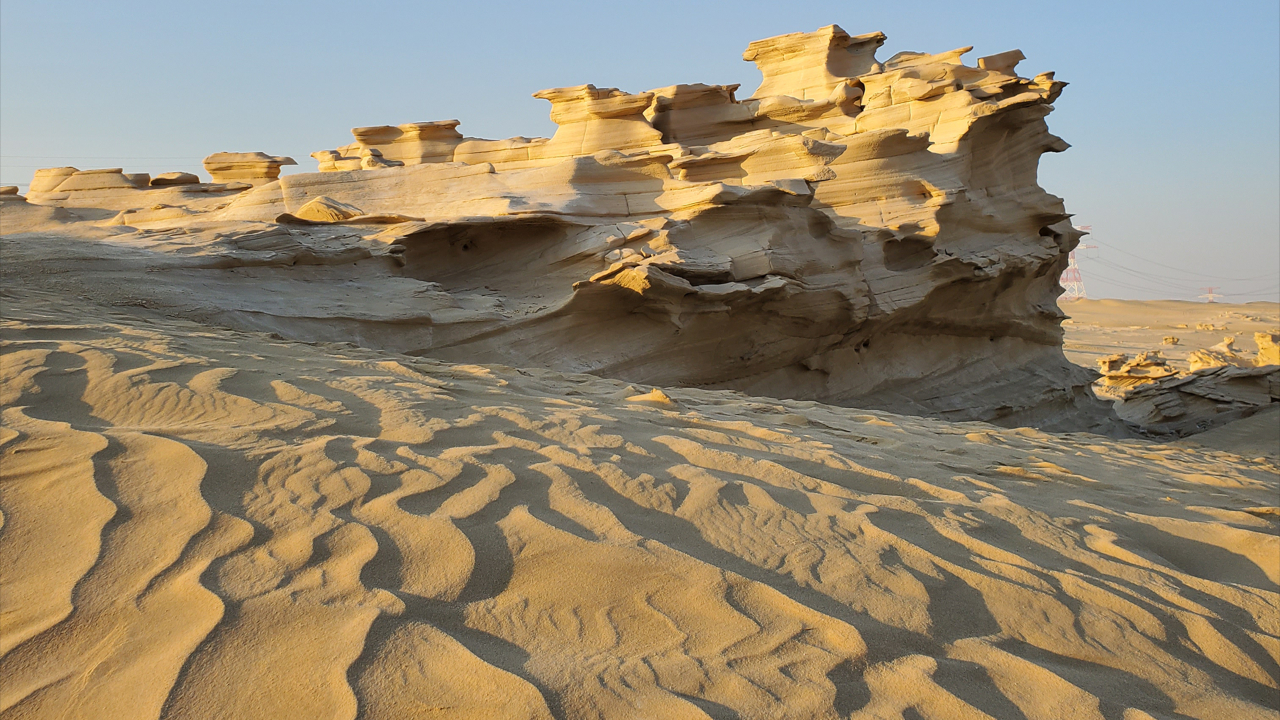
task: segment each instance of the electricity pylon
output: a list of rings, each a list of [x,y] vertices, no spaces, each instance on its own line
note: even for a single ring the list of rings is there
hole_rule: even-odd
[[[1060,279],[1060,283],[1065,292],[1060,296],[1059,301],[1070,301],[1086,299],[1087,295],[1083,279],[1076,258],[1076,250],[1087,249],[1096,249],[1097,245],[1087,245],[1081,244],[1069,253],[1068,265]],[[1087,234],[1091,234],[1092,228],[1091,224],[1084,226],[1076,226],[1075,229]]]

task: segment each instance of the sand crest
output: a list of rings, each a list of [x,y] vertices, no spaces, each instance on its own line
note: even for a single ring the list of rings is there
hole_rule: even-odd
[[[1276,457],[1245,457],[1222,450],[931,420],[719,392],[641,387],[589,376],[437,362],[341,345],[303,344],[167,319],[138,308],[109,310],[51,293],[8,291],[4,299],[0,511],[0,713],[6,718],[1089,718],[1275,718],[1280,670],[1280,548]]]

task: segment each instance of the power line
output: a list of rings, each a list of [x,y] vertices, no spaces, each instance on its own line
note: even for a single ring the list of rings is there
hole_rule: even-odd
[[[1097,273],[1091,273],[1091,277],[1096,277],[1105,282],[1126,289],[1159,295],[1168,295],[1171,291],[1169,287],[1162,288],[1139,285],[1135,284]],[[1185,296],[1193,295],[1194,291],[1177,289],[1173,291],[1177,294]]]
[[[1115,268],[1126,276],[1118,277],[1111,275],[1107,272],[1101,272],[1096,269],[1090,271],[1090,275],[1106,282],[1133,290],[1139,290],[1144,292],[1168,294],[1173,293],[1189,296],[1194,296],[1200,293],[1199,289],[1127,273],[1123,268]]]
[[[1166,289],[1191,294],[1195,294],[1204,288],[1198,288],[1185,285],[1183,280],[1179,278],[1169,278],[1148,273],[1116,264],[1100,258],[1091,258],[1106,268],[1129,276],[1133,281],[1148,284],[1156,285]],[[1238,293],[1216,293],[1222,295],[1254,294],[1247,291]],[[1273,282],[1275,277],[1280,276],[1280,272],[1270,276],[1259,276],[1265,278],[1270,278],[1269,282]]]
[[[1090,260],[1095,261],[1112,270],[1133,276],[1137,279],[1169,286],[1188,291],[1199,288],[1194,288],[1182,285],[1181,279],[1168,278],[1144,272],[1113,263],[1100,258],[1094,258]]]
[[[1089,276],[1094,277],[1105,283],[1129,290],[1158,295],[1165,295],[1174,294],[1189,298],[1195,297],[1199,294],[1197,290],[1189,289],[1171,285],[1155,286],[1148,284],[1141,278],[1126,280],[1116,278],[1103,273],[1091,271]],[[1274,292],[1280,292],[1280,285],[1258,290],[1226,293],[1214,293],[1219,296],[1232,297],[1267,295]]]
[[[1153,276],[1145,276],[1118,265],[1103,262],[1102,265],[1106,268],[1122,274],[1128,277],[1128,282],[1171,289],[1186,292],[1196,292],[1194,288]],[[1095,269],[1090,273],[1101,277],[1111,279],[1108,274],[1099,272]]]
[[[1274,272],[1249,278],[1237,278],[1213,275],[1207,273],[1188,271],[1183,269],[1157,262],[1148,258],[1128,252],[1124,250],[1097,239],[1091,236],[1090,239],[1103,245],[1110,249],[1154,265],[1179,272],[1196,277],[1208,278],[1238,282],[1262,279],[1268,279],[1277,275]]]
[[[1277,285],[1264,290],[1253,292],[1221,293],[1218,294],[1222,296],[1235,297],[1246,295],[1266,295],[1272,293],[1280,293],[1280,285]]]
[[[1218,297],[1233,297],[1263,295],[1270,293],[1271,289],[1225,293],[1215,293],[1216,288],[1206,288],[1198,284],[1209,278],[1228,280],[1234,283],[1250,283],[1261,282],[1269,284],[1280,278],[1280,271],[1246,278],[1228,278],[1205,273],[1194,272],[1162,263],[1129,252],[1102,241],[1096,241],[1107,248],[1156,267],[1164,268],[1189,277],[1169,276],[1137,269],[1102,258],[1086,256],[1082,258],[1096,261],[1098,265],[1120,275],[1116,278],[1109,273],[1090,271],[1090,275],[1116,287],[1147,294],[1166,296],[1172,295],[1186,298],[1205,297],[1211,302]],[[1077,262],[1077,251],[1071,251],[1068,266],[1059,280],[1064,289],[1062,299],[1067,300],[1085,297],[1080,268]],[[1085,231],[1093,241],[1092,226],[1076,226],[1078,230]],[[1096,246],[1079,245],[1077,250]],[[1200,293],[1207,290],[1207,295]]]

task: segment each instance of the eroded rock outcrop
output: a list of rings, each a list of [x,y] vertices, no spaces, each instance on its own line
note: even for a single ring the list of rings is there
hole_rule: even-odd
[[[1126,422],[1148,434],[1188,436],[1251,415],[1280,403],[1280,365],[1248,367],[1233,365],[1220,365],[1195,370],[1189,373],[1172,375],[1150,383],[1137,386],[1122,394],[1115,407],[1119,416]]]
[[[1254,333],[1254,340],[1257,347],[1257,354],[1254,359],[1255,366],[1280,365],[1280,334],[1269,332]]]
[[[1108,356],[1097,361],[1102,376],[1095,384],[1095,388],[1100,396],[1118,399],[1136,388],[1154,383],[1164,378],[1178,375],[1177,370],[1170,366],[1158,350],[1139,353],[1134,359],[1130,360],[1126,354],[1121,353]]]
[[[34,203],[67,207],[110,210],[142,217],[152,217],[143,211],[160,205],[183,208],[190,212],[169,215],[171,219],[227,206],[218,198],[243,192],[278,177],[281,165],[294,164],[290,158],[278,158],[259,153],[219,154],[210,157],[230,155],[246,159],[211,162],[206,158],[206,165],[213,167],[214,183],[203,183],[195,174],[184,172],[164,172],[153,177],[148,173],[125,173],[122,168],[107,168],[84,170],[73,167],[44,168],[35,172],[26,196]]]
[[[1051,428],[1102,428],[1108,415],[1088,389],[1092,374],[1062,357],[1057,281],[1078,238],[1061,201],[1036,185],[1038,158],[1068,147],[1044,123],[1064,85],[1047,72],[1030,79],[1015,74],[1022,52],[1012,51],[963,64],[967,47],[939,54],[903,53],[878,61],[883,33],[852,36],[831,26],[751,43],[743,57],[759,66],[765,81],[748,99],[739,100],[734,85],[679,84],[637,93],[585,85],[540,91],[558,127],[552,138],[477,139],[461,134],[456,119],[354,129],[352,144],[314,153],[320,172],[279,176],[290,159],[260,154],[214,154],[204,162],[216,183],[243,182],[256,186],[227,202],[188,205],[197,215],[174,221],[188,243],[207,226],[255,222],[315,223],[293,229],[384,249],[350,272],[351,282],[417,288],[404,302],[418,305],[418,327],[369,307],[342,317],[277,311],[294,273],[286,266],[251,281],[276,283],[271,306],[217,316],[226,322],[308,339],[346,340],[449,359],[588,372],[658,385],[732,388],[759,394]],[[36,178],[55,189],[69,179],[56,170]],[[215,281],[231,288],[252,279],[221,276]]]
[[[1232,336],[1226,336],[1222,342],[1208,348],[1194,351],[1188,356],[1189,364],[1192,371],[1203,369],[1226,366],[1248,367],[1253,364],[1246,358],[1242,356],[1234,345],[1236,338]]]
[[[200,183],[198,176],[191,173],[181,172],[167,172],[156,176],[151,179],[150,184],[153,187],[159,187],[183,185],[191,185]]]
[[[272,156],[259,152],[241,153],[219,152],[206,157],[202,164],[215,183],[243,182],[255,186],[271,182],[279,177],[282,166],[298,164],[290,157]]]
[[[1114,401],[1118,416],[1139,433],[1155,436],[1190,435],[1251,415],[1280,401],[1280,358],[1275,357],[1275,334],[1255,333],[1259,353],[1251,359],[1235,345],[1236,337],[1228,336],[1212,347],[1191,352],[1187,357],[1189,370],[1180,370],[1169,363],[1158,350],[1142,352],[1132,359],[1122,352],[1097,360],[1102,377],[1093,385],[1098,396]]]

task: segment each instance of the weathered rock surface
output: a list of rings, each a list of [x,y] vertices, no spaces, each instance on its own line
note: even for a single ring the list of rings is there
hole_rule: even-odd
[[[1123,353],[1110,355],[1099,360],[1099,369],[1103,376],[1095,383],[1095,388],[1100,396],[1117,399],[1135,388],[1154,383],[1163,378],[1174,376],[1179,373],[1168,364],[1159,351],[1149,351],[1138,354],[1132,361]]]
[[[1224,366],[1249,366],[1254,364],[1241,355],[1234,344],[1236,339],[1233,335],[1223,338],[1222,342],[1210,347],[1192,352],[1188,358],[1191,371]]]
[[[1254,340],[1258,350],[1253,363],[1258,366],[1273,365],[1280,365],[1280,334],[1274,333],[1261,333],[1254,333]]]
[[[1114,401],[1117,415],[1134,429],[1147,435],[1190,435],[1249,416],[1280,401],[1280,363],[1273,358],[1275,334],[1257,333],[1258,354],[1251,360],[1235,347],[1235,336],[1229,336],[1210,348],[1194,351],[1187,356],[1190,371],[1179,371],[1156,350],[1141,352],[1132,360],[1124,353],[1117,353],[1097,360],[1102,377],[1093,385],[1098,396]]]
[[[317,222],[337,222],[355,217],[362,214],[361,210],[354,206],[334,200],[325,196],[320,196],[308,202],[296,212],[296,217],[305,220]]]
[[[181,172],[168,172],[157,175],[150,180],[150,186],[157,187],[197,184],[200,182],[199,177],[191,173]]]
[[[756,394],[1059,429],[1106,429],[1110,415],[1088,389],[1094,375],[1063,358],[1057,280],[1078,237],[1060,200],[1035,183],[1039,155],[1068,148],[1044,123],[1064,85],[1047,72],[1030,79],[1016,75],[1017,50],[963,64],[964,48],[939,54],[903,53],[878,61],[882,33],[853,36],[833,26],[752,43],[743,56],[758,65],[765,80],[750,98],[738,101],[735,86],[683,84],[637,93],[585,85],[541,91],[559,128],[552,138],[476,139],[460,134],[456,119],[354,129],[351,145],[315,153],[320,172],[279,176],[291,158],[219,152],[204,161],[215,183],[240,182],[255,186],[227,201],[228,185],[197,194],[192,186],[113,189],[98,205],[115,213],[168,204],[194,213],[169,221],[175,242],[213,254],[228,225],[310,219],[291,233],[362,248],[369,259],[346,268],[302,272],[283,262],[249,276],[216,269],[148,276],[144,291],[173,311],[308,340],[351,340],[381,348],[450,359],[587,372],[656,385],[738,389]],[[31,186],[38,202],[84,206],[61,184],[86,182],[72,168],[38,172]],[[407,291],[392,303],[331,306],[317,300],[318,284],[348,282],[359,297],[381,298]],[[235,300],[220,307],[184,298],[191,282]],[[158,218],[140,230],[153,243],[167,230]]]
[[[1187,436],[1243,418],[1280,403],[1280,365],[1245,367],[1233,365],[1219,365],[1172,376],[1138,386],[1122,394],[1115,406],[1118,414],[1123,420],[1148,434]]]
[[[281,166],[298,164],[291,158],[266,155],[260,152],[240,153],[218,152],[203,159],[203,165],[215,183],[245,182],[255,186],[270,182],[279,178]]]

